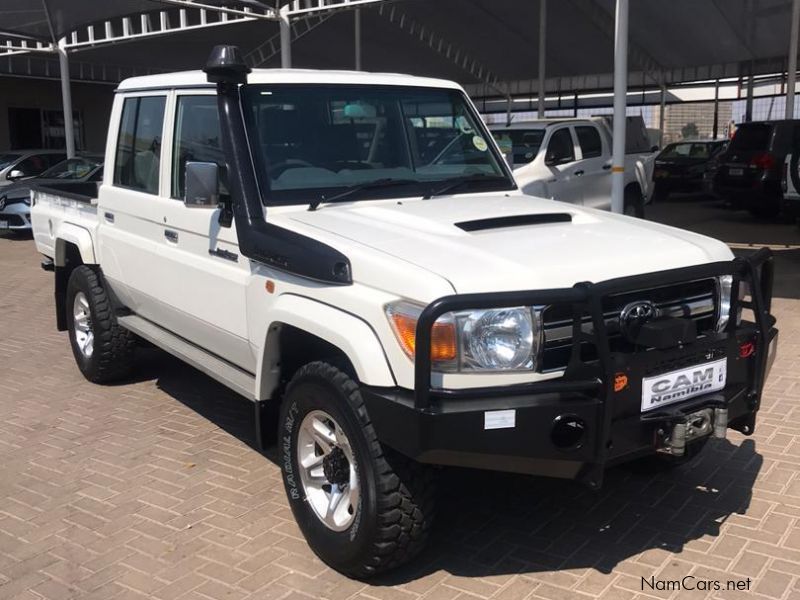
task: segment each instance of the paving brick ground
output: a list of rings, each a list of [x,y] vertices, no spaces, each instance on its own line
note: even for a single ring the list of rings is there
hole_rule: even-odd
[[[698,598],[800,598],[800,286],[793,285],[800,273],[800,250],[781,250],[779,268],[781,296],[774,304],[782,331],[779,357],[767,387],[756,435],[713,443],[697,463],[670,474],[654,476],[613,469],[597,495],[571,483],[478,472],[446,471],[447,491],[430,549],[412,566],[370,585],[348,580],[325,567],[308,549],[289,512],[274,457],[253,450],[249,405],[198,372],[156,350],[142,351],[135,379],[116,386],[95,386],[84,381],[74,365],[66,335],[54,330],[51,275],[40,270],[31,240],[0,238],[0,599],[254,599],[353,598],[383,600],[449,599]],[[800,232],[787,226],[757,226],[708,205],[672,203],[654,209],[654,216],[700,229],[728,224],[716,233],[731,242],[800,243]],[[643,587],[642,578],[679,579],[688,574],[699,580],[751,582],[751,591],[660,591]]]

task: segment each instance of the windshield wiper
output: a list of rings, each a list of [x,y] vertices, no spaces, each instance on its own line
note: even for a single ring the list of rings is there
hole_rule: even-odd
[[[414,179],[384,178],[366,182],[352,186],[327,198],[324,194],[310,203],[308,210],[313,211],[317,209],[321,204],[336,202],[350,197],[365,190],[389,187],[408,184],[415,184],[420,182]]]
[[[429,199],[436,196],[442,195],[469,183],[494,181],[499,182],[507,182],[507,178],[504,176],[479,173],[463,176],[446,179],[441,182],[443,185],[428,192],[423,199]]]

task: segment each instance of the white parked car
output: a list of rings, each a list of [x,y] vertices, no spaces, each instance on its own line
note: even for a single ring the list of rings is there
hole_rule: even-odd
[[[523,195],[469,98],[455,82],[398,75],[298,70],[249,70],[234,47],[217,47],[204,70],[124,80],[117,90],[109,125],[104,179],[96,198],[65,196],[42,187],[33,191],[32,217],[37,250],[53,259],[57,326],[67,331],[79,370],[98,384],[125,377],[132,369],[137,337],[145,338],[252,400],[262,441],[275,431],[288,502],[310,546],[327,563],[351,577],[365,578],[410,560],[423,546],[431,523],[436,465],[454,465],[575,479],[597,489],[607,465],[646,456],[674,464],[696,455],[710,436],[725,437],[727,427],[751,434],[778,332],[769,313],[771,261],[768,249],[736,261],[725,244],[703,236],[623,216]],[[738,318],[746,305],[755,309],[756,322]],[[260,417],[278,413],[277,424]]]
[[[611,205],[612,140],[610,126],[604,117],[585,119],[552,119],[521,122],[513,122],[509,125],[495,125],[490,128],[501,148],[510,148],[515,178],[525,194],[553,199],[594,208],[609,210]],[[629,143],[625,163],[625,213],[642,217],[644,205],[652,198],[653,149]],[[631,133],[635,133],[636,120],[629,117]]]

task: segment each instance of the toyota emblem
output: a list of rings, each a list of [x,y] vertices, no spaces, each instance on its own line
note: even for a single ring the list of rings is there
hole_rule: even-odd
[[[627,338],[633,341],[644,324],[658,317],[660,312],[653,302],[645,300],[633,302],[625,306],[620,314],[620,330]]]

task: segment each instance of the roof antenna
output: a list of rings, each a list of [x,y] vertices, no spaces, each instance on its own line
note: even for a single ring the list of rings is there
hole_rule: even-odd
[[[247,83],[247,76],[252,70],[245,62],[238,46],[232,45],[217,45],[213,49],[209,57],[203,70],[207,75],[207,80],[212,83],[230,83],[243,84]]]

